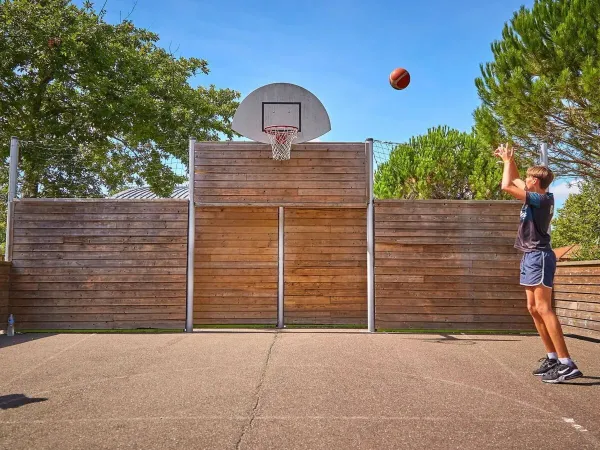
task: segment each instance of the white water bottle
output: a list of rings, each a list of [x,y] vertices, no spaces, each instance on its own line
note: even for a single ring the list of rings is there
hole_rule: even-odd
[[[14,318],[12,314],[10,314],[8,320],[7,336],[14,336]]]

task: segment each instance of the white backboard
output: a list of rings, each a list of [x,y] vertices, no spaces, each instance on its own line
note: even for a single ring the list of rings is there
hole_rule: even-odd
[[[232,126],[233,130],[242,135],[257,142],[269,143],[263,128],[274,125],[283,125],[294,126],[298,128],[298,136],[294,143],[300,143],[316,139],[331,130],[330,119],[323,105],[317,97],[309,91],[299,86],[288,83],[273,83],[257,89],[248,95],[240,104],[234,116]]]

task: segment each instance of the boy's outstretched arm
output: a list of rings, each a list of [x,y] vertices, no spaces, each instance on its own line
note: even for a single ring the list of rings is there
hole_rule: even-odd
[[[500,146],[495,153],[498,156],[502,158],[504,165],[501,189],[512,196],[520,200],[524,201],[526,197],[525,182],[519,178],[518,170],[513,158],[514,152],[512,148],[507,146]]]

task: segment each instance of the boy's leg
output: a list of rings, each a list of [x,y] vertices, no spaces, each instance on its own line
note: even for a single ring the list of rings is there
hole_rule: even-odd
[[[551,305],[552,297],[552,288],[551,288],[540,285],[534,287],[535,309],[541,318],[553,345],[559,358],[570,358],[565,341],[561,325]]]
[[[529,312],[533,319],[536,328],[541,338],[547,353],[556,353],[556,349],[544,322],[536,307],[535,295],[534,291],[534,287],[526,287],[527,304],[527,308]]]

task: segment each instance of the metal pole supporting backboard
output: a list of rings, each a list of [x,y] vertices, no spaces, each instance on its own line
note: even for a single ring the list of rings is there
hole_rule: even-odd
[[[366,141],[367,174],[368,178],[367,202],[367,281],[368,323],[368,332],[375,332],[375,300],[374,277],[374,209],[373,182],[373,139],[369,137]]]
[[[541,144],[540,149],[540,162],[542,166],[548,167],[548,153],[547,144]]]
[[[278,286],[277,328],[284,328],[284,213],[284,208],[280,206],[278,210]]]
[[[13,230],[13,215],[14,205],[13,201],[16,196],[18,164],[19,143],[17,137],[11,137],[10,148],[9,177],[9,185],[7,203],[7,220],[6,229],[5,252],[5,261],[12,261]]]
[[[185,332],[193,332],[194,276],[195,227],[194,187],[195,151],[196,138],[190,138],[189,143],[189,162],[188,164],[189,178],[188,186],[189,190],[188,213],[188,243],[187,266],[187,278],[186,317]]]

